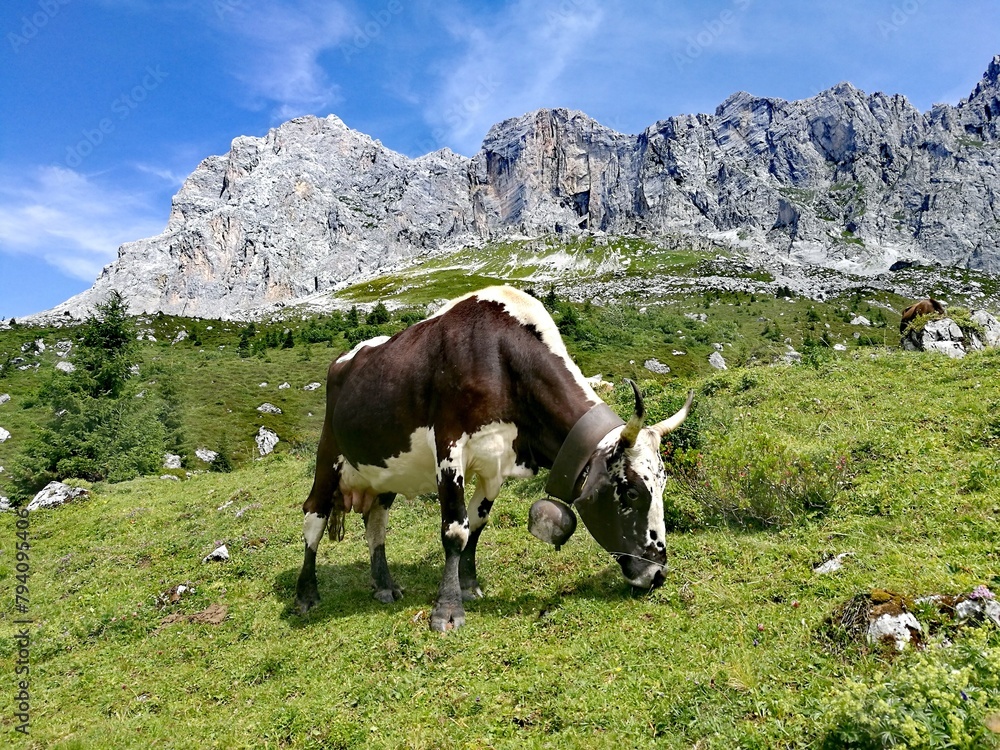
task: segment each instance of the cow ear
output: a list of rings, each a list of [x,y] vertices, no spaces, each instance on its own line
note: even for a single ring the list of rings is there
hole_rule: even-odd
[[[610,482],[610,477],[605,460],[599,455],[595,455],[591,460],[587,468],[586,476],[579,494],[573,501],[573,505],[585,505],[594,501],[604,486]]]

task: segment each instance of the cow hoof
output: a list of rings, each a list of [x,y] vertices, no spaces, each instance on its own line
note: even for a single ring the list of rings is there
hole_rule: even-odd
[[[439,632],[446,632],[463,626],[465,622],[465,616],[464,609],[460,606],[448,606],[436,605],[432,611],[430,622],[430,629]]]
[[[375,591],[374,598],[380,602],[386,604],[391,604],[396,601],[402,599],[403,593],[401,589],[397,587],[394,587]]]
[[[297,599],[296,604],[299,614],[305,616],[319,601],[318,593],[311,593],[313,594],[300,596]]]
[[[462,589],[462,597],[463,601],[472,601],[484,598],[484,594],[481,588],[477,585]]]

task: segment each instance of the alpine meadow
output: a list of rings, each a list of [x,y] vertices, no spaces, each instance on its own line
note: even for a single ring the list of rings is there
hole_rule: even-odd
[[[902,95],[868,94],[845,82],[798,102],[734,93],[711,114],[674,115],[629,136],[571,109],[540,109],[496,123],[471,158],[444,148],[411,159],[330,115],[287,118],[260,137],[236,136],[228,153],[205,157],[178,188],[162,233],[126,241],[90,288],[43,313],[0,320],[0,681],[0,730],[5,746],[52,750],[103,748],[409,748],[984,749],[1000,747],[1000,217],[1000,54],[965,99],[921,112]],[[532,506],[550,493],[549,457],[522,425],[572,420],[548,452],[562,452],[579,424],[601,407],[591,389],[616,413],[584,453],[605,458],[600,498],[657,560],[597,542],[581,492],[561,507],[570,530],[548,545],[528,532]],[[447,301],[502,284],[475,304],[494,305],[482,387],[451,388],[464,353],[448,350],[464,320]],[[500,470],[478,473],[455,458],[473,430],[442,438],[407,405],[478,415]],[[355,365],[366,384],[349,402],[349,436],[382,430],[364,461],[330,447],[338,376]],[[370,477],[404,463],[441,492],[394,496]],[[556,356],[566,378],[524,383],[522,364]],[[402,25],[403,4],[388,3],[365,46]],[[545,401],[536,394],[553,383],[574,385],[583,396]],[[569,476],[569,491],[598,483],[594,460]],[[472,476],[509,476],[495,501],[461,469]],[[230,1],[214,7],[237,27],[246,9]],[[336,512],[303,502],[325,492]],[[497,414],[529,414],[515,429]],[[648,566],[630,577],[623,556]],[[452,620],[437,609],[448,594]]]

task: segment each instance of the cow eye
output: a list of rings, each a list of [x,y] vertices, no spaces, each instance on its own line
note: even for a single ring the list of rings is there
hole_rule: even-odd
[[[639,496],[638,490],[637,489],[629,487],[626,493],[626,496],[628,500],[633,502],[637,500]]]

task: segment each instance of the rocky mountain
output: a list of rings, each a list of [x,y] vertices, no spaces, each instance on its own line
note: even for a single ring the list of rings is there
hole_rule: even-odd
[[[228,154],[204,159],[174,198],[169,221],[162,235],[124,244],[92,288],[51,311],[80,315],[111,289],[123,291],[134,311],[235,318],[257,309],[333,290],[363,275],[426,255],[515,236],[589,233],[705,237],[742,249],[759,262],[821,266],[857,273],[882,273],[900,259],[1000,273],[1000,56],[995,57],[972,94],[956,106],[939,105],[921,114],[902,95],[867,94],[845,83],[805,100],[793,102],[734,93],[711,114],[672,116],[635,135],[619,134],[577,111],[541,110],[495,124],[472,159],[443,150],[413,160],[350,128],[335,116],[295,118],[259,138],[237,137]]]

